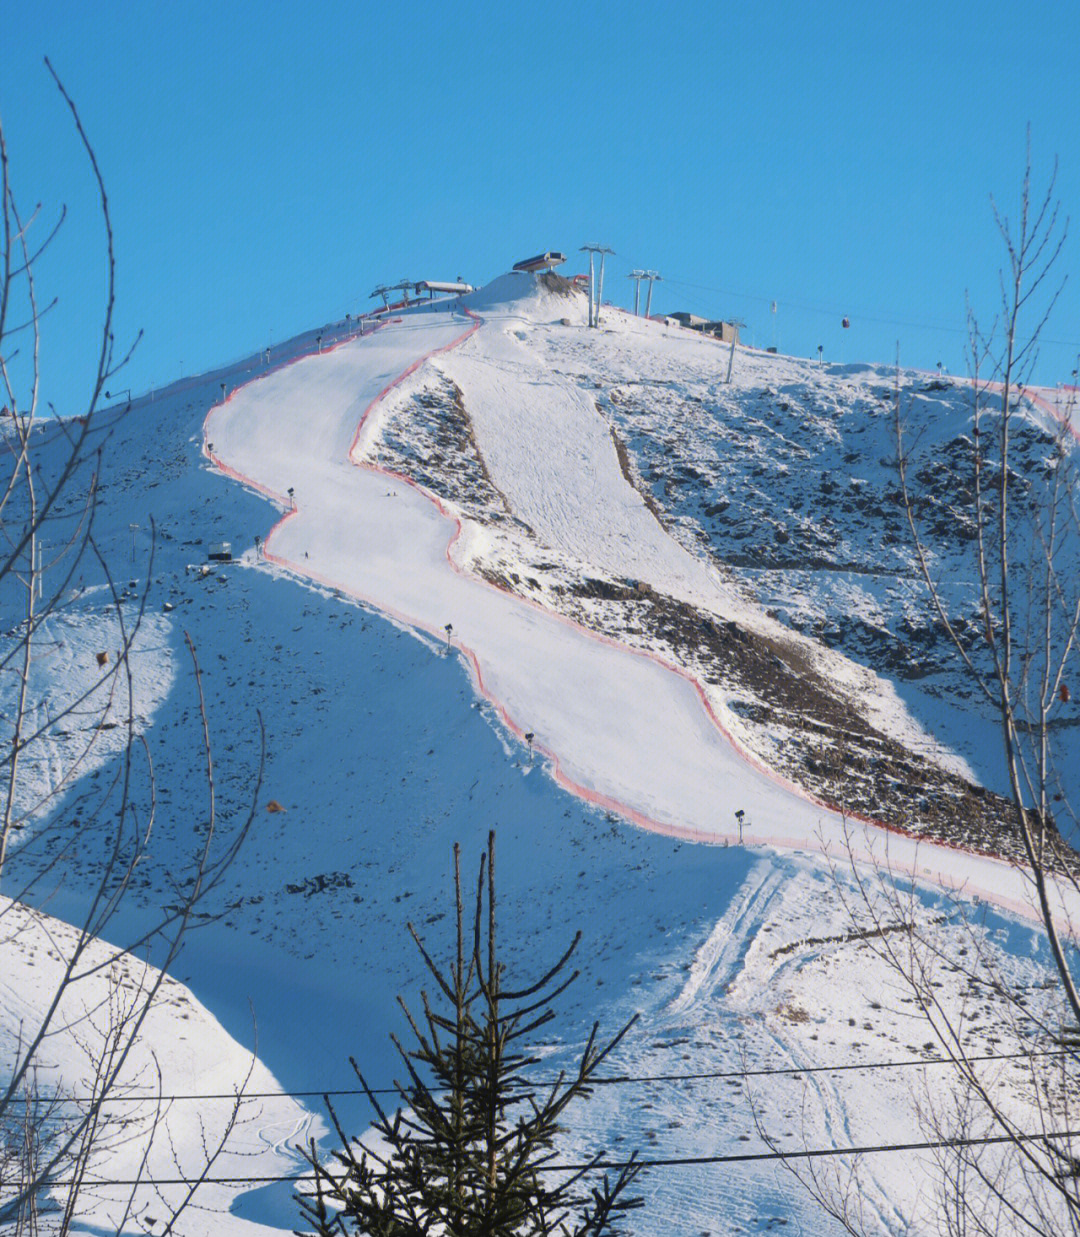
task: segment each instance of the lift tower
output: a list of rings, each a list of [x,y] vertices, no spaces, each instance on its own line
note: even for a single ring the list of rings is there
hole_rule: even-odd
[[[604,268],[606,255],[615,253],[611,248],[597,244],[582,245],[580,251],[589,253],[590,257],[589,316],[589,326],[594,327],[598,325],[603,286]],[[594,258],[596,254],[600,255],[599,283],[596,290],[595,309],[593,292],[594,282]]]

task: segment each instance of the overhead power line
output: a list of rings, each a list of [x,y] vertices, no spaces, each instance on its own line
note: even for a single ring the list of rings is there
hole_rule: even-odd
[[[839,1147],[807,1148],[801,1150],[727,1153],[718,1155],[639,1158],[620,1160],[600,1159],[576,1163],[559,1163],[538,1165],[535,1171],[550,1173],[571,1173],[592,1170],[619,1170],[635,1165],[645,1168],[662,1167],[692,1167],[712,1165],[803,1160],[891,1153],[904,1153],[941,1149],[1064,1140],[1080,1137],[1080,1131],[1064,1130],[1022,1134],[1006,1134],[967,1138],[950,1138]],[[119,1179],[93,1178],[92,1185],[118,1187],[216,1184],[249,1185],[314,1182],[315,1175],[310,1173],[272,1175],[172,1178]],[[74,1183],[59,1181],[50,1183],[51,1187],[60,1188]]]
[[[693,1082],[714,1079],[735,1079],[847,1072],[868,1072],[925,1066],[956,1065],[956,1061],[948,1057],[935,1057],[876,1062],[850,1062],[832,1065],[773,1067],[754,1069],[726,1070],[633,1075],[623,1074],[590,1079],[590,1086],[606,1086],[671,1082]],[[252,1092],[156,1094],[108,1096],[106,1103],[132,1102],[277,1099],[282,1098],[300,1099],[367,1095],[363,1087]],[[1024,1059],[1077,1056],[1077,1051],[1066,1047],[1033,1051],[965,1056],[964,1063],[976,1064]],[[370,1088],[373,1095],[398,1095],[401,1091],[392,1085]],[[522,1081],[522,1086],[543,1088],[554,1084],[555,1078]],[[97,1102],[97,1096],[64,1097],[63,1103]],[[435,1093],[446,1088],[431,1088]]]

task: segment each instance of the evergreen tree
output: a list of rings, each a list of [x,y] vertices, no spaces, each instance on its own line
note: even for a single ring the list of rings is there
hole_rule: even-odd
[[[530,1080],[528,1070],[540,1060],[528,1044],[555,1015],[553,1003],[580,974],[566,971],[581,936],[580,931],[560,959],[535,982],[519,988],[508,986],[497,948],[494,835],[489,833],[488,852],[481,860],[471,925],[466,919],[461,886],[459,846],[455,846],[456,947],[453,962],[441,967],[432,957],[412,924],[407,925],[435,984],[433,994],[421,993],[422,1013],[416,1017],[399,996],[414,1042],[408,1049],[392,1035],[408,1079],[395,1084],[400,1104],[392,1113],[382,1105],[355,1062],[351,1061],[376,1117],[363,1145],[347,1137],[327,1097],[327,1108],[341,1144],[327,1165],[319,1160],[314,1142],[305,1154],[314,1174],[314,1194],[298,1198],[306,1221],[318,1235],[366,1234],[370,1237],[587,1237],[616,1236],[619,1219],[642,1201],[625,1195],[640,1169],[635,1153],[613,1178],[601,1171],[603,1151],[583,1164],[560,1172],[554,1144],[570,1102],[589,1093],[597,1070],[628,1031],[634,1018],[608,1042],[600,1043],[595,1023],[576,1067],[541,1085]]]

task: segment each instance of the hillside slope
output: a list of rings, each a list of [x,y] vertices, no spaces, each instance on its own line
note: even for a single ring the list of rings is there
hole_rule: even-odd
[[[192,938],[178,977],[237,1040],[250,1040],[248,996],[258,1017],[260,1061],[286,1091],[347,1087],[350,1052],[376,1080],[390,1078],[394,994],[414,992],[421,972],[402,925],[409,918],[441,949],[453,840],[477,856],[489,826],[498,826],[504,932],[512,965],[531,973],[584,928],[583,976],[564,1004],[546,1053],[555,1066],[599,1016],[606,1026],[640,1012],[616,1068],[642,1081],[602,1089],[583,1113],[566,1148],[637,1147],[667,1157],[735,1153],[758,1141],[738,1077],[656,1078],[926,1057],[887,978],[849,928],[836,872],[816,852],[845,844],[845,821],[820,802],[837,783],[806,767],[807,735],[816,726],[814,757],[827,769],[839,715],[851,743],[877,744],[885,783],[901,758],[942,795],[971,780],[971,764],[947,712],[896,688],[859,638],[812,639],[819,613],[863,631],[871,580],[887,575],[858,502],[835,546],[804,563],[824,449],[796,436],[800,421],[843,460],[846,422],[868,424],[884,374],[817,371],[807,363],[737,351],[733,387],[721,384],[727,356],[703,340],[609,312],[604,331],[585,333],[580,302],[510,276],[465,302],[408,315],[331,349],[331,327],[277,352],[100,421],[107,471],[98,531],[105,555],[148,589],[147,692],[137,707],[159,773],[157,849],[121,925],[134,935],[189,841],[199,785],[197,718],[181,645],[187,630],[200,651],[225,821],[238,819],[252,793],[262,713],[268,756],[257,821],[222,894],[225,915]],[[785,1074],[761,1081],[759,1102],[783,1137],[853,1143],[911,1136],[922,1068],[816,1076],[807,1095]],[[819,1216],[771,1167],[693,1166],[650,1173],[635,1232],[717,1231]],[[892,835],[889,856],[925,879],[921,915],[961,932],[936,883],[980,893],[1023,914],[1024,884],[1008,865]],[[886,1231],[919,1218],[927,1179],[887,1156],[873,1164],[868,1198]],[[110,641],[107,598],[91,589],[77,594],[50,634],[73,667]],[[1007,970],[1034,988],[1045,975],[1038,939],[991,914],[984,930]],[[240,1197],[235,1214],[287,1231],[294,1220],[286,1186]],[[80,850],[50,911],[74,914],[94,861]],[[791,425],[757,413],[763,389],[803,402]],[[904,824],[941,821],[909,771]],[[106,751],[57,811],[58,819],[111,768]],[[230,539],[238,560],[202,573],[207,543]],[[872,829],[851,839],[866,854],[888,839]],[[990,1017],[974,1042],[1002,1042],[1002,1024]],[[158,525],[152,574],[146,571],[150,512]],[[342,1099],[347,1120],[362,1124],[363,1107]],[[40,861],[27,842],[12,869]],[[211,1215],[204,1231],[226,1231],[226,1217]],[[748,485],[756,467],[779,475]]]

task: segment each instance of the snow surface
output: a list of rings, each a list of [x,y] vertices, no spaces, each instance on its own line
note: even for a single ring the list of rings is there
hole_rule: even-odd
[[[770,628],[751,596],[662,530],[624,477],[594,403],[542,358],[548,345],[583,347],[580,308],[512,275],[464,300],[482,325],[453,305],[410,315],[313,357],[316,332],[261,358],[138,404],[127,418],[103,423],[111,469],[98,532],[106,554],[130,562],[130,523],[142,526],[135,573],[149,586],[158,658],[138,707],[159,775],[156,848],[116,930],[117,944],[138,934],[189,846],[201,795],[197,714],[181,641],[188,630],[199,648],[226,829],[252,795],[262,713],[268,757],[256,823],[221,893],[222,917],[191,937],[177,971],[176,996],[144,1038],[168,1071],[189,1071],[187,1004],[199,1009],[197,1069],[240,1080],[254,1004],[262,1091],[351,1087],[350,1053],[377,1082],[391,1078],[395,993],[415,997],[422,968],[402,929],[410,918],[437,950],[444,950],[451,843],[461,840],[468,861],[480,853],[488,826],[498,825],[501,921],[512,972],[533,975],[583,928],[582,977],[562,1005],[545,1055],[556,1068],[598,1019],[611,1030],[633,1011],[642,1014],[613,1067],[629,1074],[694,1073],[909,1057],[901,998],[859,944],[837,940],[849,925],[836,891],[846,880],[819,852],[843,853],[843,822],[751,761],[724,729],[724,707],[671,666],[596,636],[467,573],[469,530],[413,486],[367,465],[390,383],[439,348],[405,383],[438,369],[463,387],[492,476],[551,552],[690,596],[714,611]],[[580,1111],[565,1147],[696,1155],[761,1148],[739,1078],[703,1078],[603,1087]],[[797,1224],[833,1231],[788,1177],[772,1166],[654,1170],[643,1181],[650,1208],[634,1217],[635,1233],[724,1232]],[[812,1144],[875,1132],[893,1140],[918,1136],[919,1084],[905,1068],[818,1082],[807,1100],[787,1075],[754,1084],[767,1127]],[[952,916],[941,932],[968,932],[933,890],[938,881],[1025,912],[1024,882],[1006,866],[860,829],[855,844],[923,877],[927,908]],[[256,1221],[289,1231],[297,1215],[287,1186],[249,1192],[226,1186],[188,1219],[190,1232],[249,1232]],[[864,1162],[866,1196],[888,1232],[920,1220],[932,1166],[879,1156]],[[657,362],[673,375],[715,345],[610,313],[598,338],[628,366]],[[887,683],[824,649],[819,657],[899,733],[929,740]],[[1046,975],[1039,934],[990,915],[986,936],[1032,985]],[[280,1157],[283,1129],[302,1135],[304,1115],[287,1105],[252,1125],[261,1156]],[[73,607],[82,662],[110,639],[109,616],[89,598]],[[49,911],[75,921],[94,865],[78,853]],[[238,563],[198,574],[206,543],[227,538],[242,555]],[[160,528],[152,578],[144,578],[148,511]],[[735,808],[746,810],[753,848],[733,846]],[[192,1146],[200,1127],[177,1103],[178,1136]],[[28,1009],[47,986],[20,979],[18,995]],[[363,1129],[363,1106],[341,1097],[346,1124]],[[206,465],[205,453],[248,485],[227,484]],[[80,794],[105,778],[108,764],[82,772]],[[287,514],[270,533],[266,496]],[[806,380],[806,364],[762,358]],[[8,1035],[15,1004],[3,1002]],[[520,739],[535,733],[533,758]]]
[[[182,1184],[124,1185],[142,1178],[156,1183],[196,1177],[206,1169],[206,1155],[222,1148],[211,1169],[215,1176],[273,1175],[297,1171],[296,1144],[322,1132],[322,1121],[284,1094],[265,1066],[222,1028],[217,1019],[179,982],[166,978],[119,1073],[100,1119],[102,1132],[87,1166],[83,1218],[108,1231],[123,1228],[144,1231],[181,1204],[187,1192]],[[96,1083],[96,1066],[110,1053],[113,1030],[138,1010],[144,993],[156,982],[155,970],[101,942],[92,942],[79,969],[87,976],[68,983],[36,1060],[33,1083],[40,1095],[70,1097],[51,1119],[60,1125],[83,1111]],[[0,1060],[10,1060],[18,1048],[18,1035],[42,1024],[41,998],[58,990],[76,942],[74,928],[0,897],[0,929],[5,964],[0,979]],[[226,1210],[236,1190],[210,1182],[199,1191],[195,1211],[213,1213]],[[237,1218],[230,1227],[240,1237],[258,1237],[266,1228]],[[211,1102],[196,1099],[200,1095],[224,1097]]]

